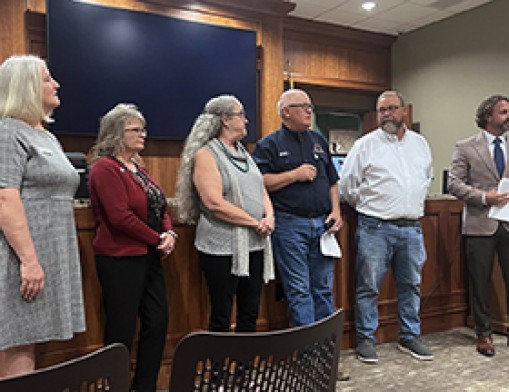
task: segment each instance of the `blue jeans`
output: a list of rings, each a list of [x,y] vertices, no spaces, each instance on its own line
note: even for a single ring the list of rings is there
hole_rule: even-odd
[[[324,256],[320,253],[320,238],[325,230],[324,225],[325,215],[314,218],[306,218],[282,212],[276,211],[275,216],[276,220],[275,229],[272,235],[273,252],[289,307],[290,319],[292,326],[308,325],[333,313],[334,309],[332,290],[333,286],[333,258]]]
[[[426,259],[426,253],[420,225],[408,227],[401,227],[375,218],[359,215],[356,235],[357,245],[356,272],[357,283],[356,290],[356,331],[358,340],[368,338],[375,342],[374,334],[378,326],[378,297],[381,283],[390,265],[391,266],[397,287],[398,305],[398,318],[400,326],[399,335],[401,339],[409,339],[420,335],[420,321],[419,316],[421,271]]]

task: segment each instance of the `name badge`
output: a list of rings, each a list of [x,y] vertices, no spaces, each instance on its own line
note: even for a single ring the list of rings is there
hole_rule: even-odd
[[[53,152],[51,150],[43,148],[42,148],[38,151],[40,151],[41,155],[48,156],[53,156]]]

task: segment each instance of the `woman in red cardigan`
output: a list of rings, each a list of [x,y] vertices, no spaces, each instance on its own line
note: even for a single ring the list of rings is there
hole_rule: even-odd
[[[138,392],[152,392],[156,390],[156,384],[167,331],[168,309],[165,284],[161,260],[173,251],[177,235],[172,229],[170,218],[166,212],[166,200],[161,190],[145,169],[138,164],[141,160],[138,154],[143,150],[146,136],[145,119],[134,105],[118,104],[101,119],[100,129],[96,144],[91,148],[92,165],[89,177],[89,188],[93,211],[98,224],[93,244],[95,255],[97,273],[101,284],[106,315],[105,344],[120,342],[131,348],[138,317],[140,321],[139,339],[136,366],[131,388]]]

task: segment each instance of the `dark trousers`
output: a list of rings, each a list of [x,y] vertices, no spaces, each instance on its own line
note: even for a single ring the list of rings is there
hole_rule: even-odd
[[[475,329],[478,336],[489,336],[491,333],[491,318],[490,305],[491,279],[495,255],[496,251],[499,261],[506,285],[506,303],[509,304],[509,298],[507,286],[509,282],[509,234],[505,229],[501,223],[498,228],[494,235],[490,236],[466,236],[465,239],[467,262],[472,290],[473,311],[475,324]]]
[[[168,320],[168,305],[164,277],[159,252],[153,248],[147,255],[122,257],[96,256],[96,269],[102,289],[106,318],[105,334],[104,341],[105,345],[117,342],[122,343],[131,349],[136,327],[136,321],[139,316],[140,324],[136,366],[134,377],[132,383],[132,388],[138,392],[154,392],[155,390],[166,337]]]
[[[236,321],[236,332],[255,332],[258,315],[262,282],[263,262],[263,251],[250,252],[249,259],[249,277],[237,277],[231,274],[232,256],[221,256],[211,255],[199,252],[201,267],[207,282],[211,305],[211,313],[209,321],[209,331],[228,332],[230,329],[233,300],[236,295],[237,316]]]

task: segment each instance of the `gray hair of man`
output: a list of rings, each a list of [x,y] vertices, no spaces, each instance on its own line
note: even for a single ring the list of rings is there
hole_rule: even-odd
[[[125,147],[123,142],[125,130],[124,129],[126,122],[131,119],[138,119],[145,127],[146,121],[143,115],[134,104],[124,103],[119,103],[102,117],[100,121],[100,127],[98,136],[95,144],[90,151],[90,157],[92,162],[102,157],[113,157],[124,151]],[[134,159],[138,161],[142,161],[136,153]]]
[[[395,96],[399,99],[401,107],[402,106],[406,105],[403,97],[402,94],[397,91],[393,90],[387,90],[383,92],[378,96],[377,101],[378,102],[382,99],[391,96]]]
[[[42,122],[49,123],[53,121],[50,117],[51,113],[46,113],[43,106],[42,97],[42,75],[43,69],[47,66],[43,59],[33,55],[13,55],[5,60],[0,66],[0,110],[0,118],[12,117],[25,122],[30,125],[36,125]]]
[[[207,102],[203,111],[196,119],[190,133],[186,139],[180,159],[180,168],[177,176],[176,189],[176,198],[177,216],[178,220],[184,223],[191,224],[196,223],[199,216],[199,198],[193,183],[194,157],[196,152],[206,144],[210,140],[219,136],[223,127],[222,117],[232,113],[236,104],[240,104],[240,102],[235,96],[229,95],[223,95],[212,98]]]
[[[297,93],[302,93],[308,95],[307,92],[301,89],[288,89],[282,93],[277,103],[277,109],[278,113],[282,118],[282,110],[287,106],[289,102],[288,97]]]

